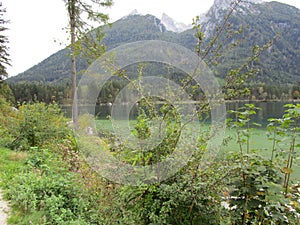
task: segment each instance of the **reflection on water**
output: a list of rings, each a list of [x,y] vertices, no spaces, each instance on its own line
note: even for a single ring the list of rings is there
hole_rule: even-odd
[[[284,105],[292,102],[253,102],[253,104],[257,107],[261,108],[262,109],[257,112],[257,114],[253,116],[253,121],[259,123],[263,125],[267,125],[267,119],[270,118],[279,118],[283,115],[285,110]],[[111,115],[111,111],[112,107],[111,105],[99,105],[97,106],[86,106],[82,108],[79,107],[79,113],[88,112],[95,112],[96,117],[99,119],[107,119],[107,117]],[[244,102],[227,102],[226,105],[227,110],[236,110],[240,107],[241,107],[246,103]],[[135,105],[130,111],[129,119],[135,119],[137,116],[137,108],[139,108]],[[67,117],[71,117],[71,106],[62,106],[62,110],[65,114]],[[126,115],[126,113],[125,113],[128,109],[129,105],[124,105],[124,113],[122,114]],[[231,115],[227,114],[227,118]],[[127,119],[129,118],[125,118],[123,119]]]
[[[108,105],[103,105],[89,106],[79,107],[78,111],[80,115],[88,112],[95,115],[97,119],[107,119],[111,114],[111,112],[112,106],[107,104]],[[62,106],[62,111],[67,117],[71,118],[72,116],[72,110],[71,106]],[[129,119],[135,119],[137,116],[137,111],[138,107],[136,105],[131,109],[129,109],[130,111]],[[129,105],[125,105],[125,103],[122,108],[124,112],[122,113],[125,115],[127,110],[128,110]],[[127,119],[129,118],[125,118],[123,119]]]

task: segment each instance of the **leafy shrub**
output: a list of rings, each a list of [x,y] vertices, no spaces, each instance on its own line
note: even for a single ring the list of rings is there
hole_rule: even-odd
[[[293,204],[297,198],[293,193],[289,193],[288,186],[289,177],[292,171],[292,163],[295,156],[296,143],[296,139],[299,138],[299,129],[298,125],[300,104],[294,105],[289,104],[285,106],[287,109],[282,119],[270,119],[270,123],[268,129],[271,134],[270,140],[273,140],[273,147],[270,159],[259,156],[256,152],[250,148],[251,127],[254,123],[251,123],[251,116],[255,114],[257,109],[253,104],[245,104],[245,106],[231,112],[235,115],[235,120],[231,121],[231,126],[236,130],[239,152],[234,153],[231,157],[235,161],[232,166],[232,173],[229,184],[231,189],[229,201],[231,210],[232,222],[235,224],[296,224],[299,219],[298,208],[297,204]],[[278,148],[278,144],[284,140],[283,137],[292,135],[291,140],[287,142],[287,150],[288,160],[285,159],[285,154],[274,154],[278,151],[285,151],[282,147]],[[284,173],[284,181],[281,187],[281,172]],[[282,161],[287,165],[282,170]],[[281,156],[282,160],[278,160]]]
[[[162,225],[177,224],[203,224],[207,225],[214,224],[220,224],[227,213],[221,203],[221,193],[227,189],[225,177],[229,171],[227,163],[222,161],[211,162],[208,168],[203,169],[199,167],[199,162],[206,148],[206,140],[203,136],[203,141],[199,137],[199,142],[191,147],[191,144],[184,141],[182,148],[189,148],[193,153],[194,158],[189,160],[188,164],[184,167],[172,177],[166,180],[148,185],[142,184],[135,186],[118,186],[108,194],[112,199],[113,204],[110,204],[105,211],[107,215],[104,224],[150,224],[154,225],[158,224]],[[162,115],[165,123],[165,136],[159,145],[150,150],[144,151],[140,155],[131,149],[119,145],[111,149],[114,154],[131,165],[150,165],[157,162],[171,154],[176,145],[179,135],[185,124],[180,124],[180,117],[172,107],[165,105],[157,109],[150,104],[139,111],[137,122],[132,132],[140,140],[146,139],[149,135],[149,119],[156,119]],[[159,113],[151,113],[153,108]]]
[[[27,212],[40,211],[44,211],[48,222],[55,222],[61,219],[67,221],[75,218],[74,212],[72,212],[72,202],[71,202],[78,191],[78,187],[76,187],[71,181],[71,177],[65,173],[65,177],[55,174],[44,176],[38,176],[33,172],[26,172],[28,173],[23,173],[16,177],[13,181],[14,185],[10,188],[8,192],[9,196],[13,199],[12,203]],[[54,213],[59,217],[61,218],[54,217]],[[68,211],[67,209],[71,207]],[[65,208],[65,211],[62,209]]]
[[[10,178],[5,180],[7,191],[7,195],[16,211],[21,216],[13,216],[12,220],[14,224],[25,225],[25,224],[62,225],[75,224],[73,225],[97,224],[101,221],[103,215],[99,213],[101,205],[100,203],[101,187],[96,176],[91,177],[88,173],[89,168],[85,168],[80,164],[75,166],[80,167],[80,171],[73,172],[73,161],[65,161],[70,155],[63,155],[62,145],[56,150],[41,149],[37,147],[31,147],[26,153],[27,157],[24,161],[24,165],[23,170],[16,173]],[[68,151],[71,151],[73,147],[71,143],[67,141],[63,148],[69,147]],[[92,179],[94,183],[90,183]]]
[[[251,118],[258,109],[253,104],[247,104],[233,112],[235,119],[231,120],[229,124],[236,133],[237,149],[233,149],[227,154],[214,162],[210,162],[208,168],[202,169],[199,163],[202,156],[202,152],[206,150],[205,135],[199,139],[199,146],[189,163],[172,177],[164,181],[149,185],[143,184],[135,186],[121,186],[115,185],[114,189],[110,191],[109,195],[113,203],[106,206],[104,210],[107,216],[103,224],[183,224],[203,224],[207,225],[232,224],[299,224],[299,185],[290,186],[283,185],[282,173],[285,177],[292,172],[291,163],[288,170],[282,168],[282,163],[286,164],[288,159],[293,158],[296,162],[296,148],[300,148],[297,141],[299,137],[298,123],[290,122],[293,116],[299,119],[298,109],[300,105],[295,106],[287,105],[288,109],[280,121],[289,121],[281,125],[280,133],[284,130],[284,136],[293,136],[287,144],[287,154],[275,154],[269,159],[258,154],[258,149],[252,149],[250,139],[252,128],[259,125],[251,122]],[[146,117],[144,113],[137,124],[136,135],[147,135]],[[168,145],[161,145],[161,152],[168,151]],[[279,137],[283,142],[282,135],[273,140],[278,143]],[[127,163],[136,163],[127,159]],[[144,158],[139,158],[139,164]],[[166,140],[172,140],[169,136]],[[292,148],[294,154],[290,153]]]
[[[38,146],[39,147],[64,138],[71,132],[67,126],[65,117],[62,114],[58,105],[54,104],[47,105],[44,103],[35,103],[33,104],[24,104],[19,107],[18,118],[15,127],[11,128],[15,138],[11,146],[15,148],[19,148],[27,150],[30,147]]]
[[[0,96],[0,130],[1,142],[3,143],[0,143],[1,145],[5,145],[7,142],[11,141],[11,130],[15,127],[13,127],[15,123],[14,122],[16,119],[17,113],[10,105],[5,99]]]
[[[32,170],[28,172],[21,173],[14,178],[11,184],[13,184],[8,191],[8,195],[11,200],[13,206],[18,208],[28,214],[33,214],[38,212],[44,214],[40,217],[44,218],[44,224],[61,224],[63,225],[68,224],[98,224],[100,217],[95,210],[99,207],[96,200],[94,199],[95,194],[87,192],[80,184],[76,182],[76,175],[69,173],[58,173],[38,174]]]

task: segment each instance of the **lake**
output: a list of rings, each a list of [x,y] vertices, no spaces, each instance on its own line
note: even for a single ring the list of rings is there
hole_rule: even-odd
[[[279,118],[283,115],[285,110],[284,105],[290,103],[294,103],[292,102],[239,102],[233,101],[235,102],[226,102],[226,109],[229,110],[235,110],[242,106],[246,103],[252,103],[257,107],[261,108],[262,109],[257,112],[257,114],[253,116],[253,121],[259,123],[263,125],[267,125],[267,119],[270,118]],[[85,106],[84,109],[85,111],[88,108],[89,111],[95,109],[95,115],[96,115],[98,119],[105,119],[111,114],[111,110],[112,106],[108,105],[99,105],[97,106]],[[66,116],[71,118],[71,106],[62,106],[62,111]],[[134,106],[130,111],[130,119],[135,119],[137,115],[137,106]],[[124,114],[128,109],[129,105],[124,105]],[[80,106],[79,108],[79,113],[83,110]],[[226,117],[230,117],[229,113]],[[126,119],[128,118],[123,118]]]

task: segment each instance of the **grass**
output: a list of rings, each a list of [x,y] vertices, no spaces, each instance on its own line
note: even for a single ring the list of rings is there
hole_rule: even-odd
[[[24,152],[18,152],[2,147],[0,147],[0,178],[2,181],[0,186],[5,188],[5,186],[9,184],[8,183],[14,176],[16,174],[23,170],[25,168],[25,164],[24,164],[28,156],[28,153]]]
[[[26,161],[28,157],[28,153],[24,152],[17,152],[0,146],[0,173],[1,187],[4,191],[4,195],[6,193],[5,191],[9,189],[11,184],[11,180],[18,174],[23,170],[25,169],[25,161]],[[19,224],[20,220],[24,221],[24,214],[19,210],[15,208],[12,208],[11,215],[9,219],[8,220],[8,224]],[[27,221],[29,225],[29,221],[32,221],[32,217],[27,220]]]
[[[95,121],[97,129],[105,130],[106,131],[111,132],[115,129],[114,128],[111,121],[106,119],[104,120],[97,120]],[[129,122],[129,125],[132,129],[135,124],[136,124],[136,120],[128,120],[130,121],[125,120],[121,120],[116,124],[119,124],[121,126],[126,126]]]

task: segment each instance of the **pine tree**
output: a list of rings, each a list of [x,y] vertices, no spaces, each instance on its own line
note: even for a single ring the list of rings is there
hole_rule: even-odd
[[[0,1],[0,82],[4,80],[4,78],[8,76],[7,70],[6,66],[10,65],[10,61],[9,56],[7,44],[8,44],[8,39],[3,33],[8,29],[4,26],[9,22],[4,19],[4,14],[6,11],[7,10],[2,7],[2,3]]]
[[[76,86],[76,59],[79,54],[83,52],[90,57],[94,55],[98,56],[99,52],[97,50],[103,47],[98,43],[103,36],[100,32],[96,32],[96,36],[95,38],[91,32],[94,28],[86,22],[85,17],[88,21],[97,22],[107,24],[109,16],[93,9],[103,7],[110,7],[112,4],[112,0],[90,0],[86,1],[78,0],[64,0],[68,11],[69,23],[70,42],[70,47],[72,66],[72,90],[73,106],[72,108],[73,122],[76,128],[78,125],[78,108]],[[97,48],[93,47],[96,51],[88,52],[81,47],[85,45],[85,49],[89,50],[87,46],[91,43],[91,39],[94,46],[101,46]]]

